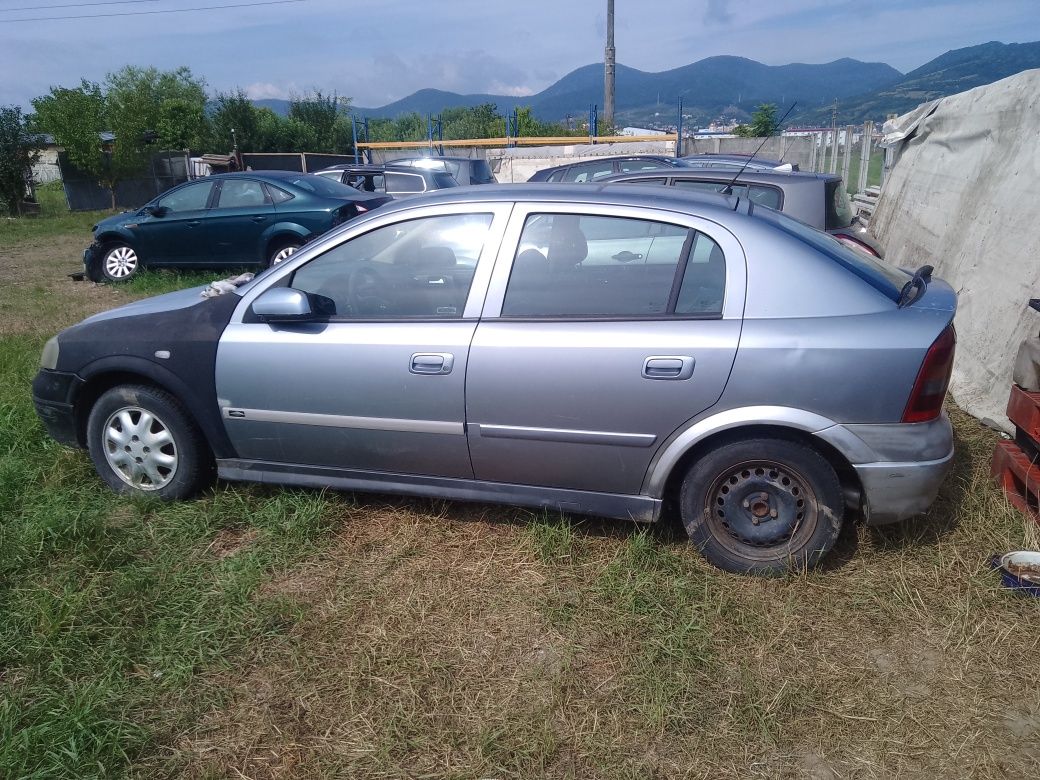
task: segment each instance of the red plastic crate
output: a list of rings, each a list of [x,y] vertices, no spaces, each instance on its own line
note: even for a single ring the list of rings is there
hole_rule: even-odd
[[[1035,444],[1040,441],[1040,393],[1034,393],[1028,392],[1013,384],[1007,408],[1007,415],[1014,425],[1027,435]]]
[[[1033,463],[1014,441],[1002,441],[997,444],[992,461],[992,475],[1004,491],[1011,503],[1029,516],[1036,522],[1040,523],[1040,465]]]

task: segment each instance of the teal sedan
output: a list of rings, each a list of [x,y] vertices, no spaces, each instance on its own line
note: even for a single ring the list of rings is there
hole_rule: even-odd
[[[84,253],[85,274],[93,281],[126,281],[147,267],[212,268],[266,267],[283,261],[311,238],[391,200],[384,194],[365,193],[320,176],[291,172],[265,171],[221,174],[187,182],[160,195],[140,209],[106,218],[93,227],[94,240]]]

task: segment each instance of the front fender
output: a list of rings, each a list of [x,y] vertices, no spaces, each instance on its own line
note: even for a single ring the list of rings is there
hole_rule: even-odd
[[[226,434],[215,397],[206,397],[164,366],[142,357],[131,355],[113,355],[98,359],[84,366],[77,374],[85,383],[80,385],[78,397],[74,400],[78,411],[84,388],[89,388],[94,381],[107,375],[120,374],[131,374],[140,376],[165,389],[183,403],[198,425],[216,457],[234,457],[234,450]]]
[[[651,462],[644,480],[641,493],[656,498],[663,498],[668,479],[683,456],[699,443],[717,433],[743,427],[762,425],[786,428],[813,434],[835,425],[834,421],[818,414],[795,408],[776,406],[755,406],[724,410],[699,419],[673,434],[660,449]]]

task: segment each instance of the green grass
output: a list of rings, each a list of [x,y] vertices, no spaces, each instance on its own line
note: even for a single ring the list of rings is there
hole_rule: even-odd
[[[80,233],[89,239],[91,225],[115,212],[104,211],[70,212],[67,207],[60,181],[38,187],[37,196],[41,205],[41,214],[36,217],[0,218],[0,247],[14,243],[28,240],[53,237],[71,233]]]
[[[0,338],[0,587],[0,777],[25,778],[109,776],[120,772],[215,699],[197,672],[214,667],[252,643],[277,643],[299,615],[291,604],[258,592],[271,575],[319,547],[328,534],[331,501],[318,492],[264,491],[223,485],[200,499],[171,506],[122,500],[100,486],[84,453],[64,449],[48,439],[32,411],[28,390],[41,346],[35,339]],[[221,559],[207,549],[223,534],[252,540],[241,551]]]

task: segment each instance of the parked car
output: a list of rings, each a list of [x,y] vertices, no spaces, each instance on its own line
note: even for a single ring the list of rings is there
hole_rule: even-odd
[[[84,253],[85,274],[94,281],[126,281],[145,267],[211,268],[253,266],[263,267],[283,261],[311,238],[391,200],[386,194],[364,193],[323,177],[292,172],[258,171],[214,175],[186,183],[169,190],[137,210],[106,218],[92,227],[94,240]]]
[[[473,158],[440,156],[436,157],[428,156],[401,158],[387,161],[388,165],[399,167],[403,166],[429,170],[447,172],[461,185],[472,185],[493,184],[497,182],[489,165],[486,160]]]
[[[529,178],[527,182],[569,182],[584,183],[594,181],[618,173],[634,172],[674,168],[684,166],[679,158],[657,155],[628,155],[626,156],[605,156],[591,160],[585,160],[547,168],[537,171]]]
[[[799,164],[761,157],[752,155],[703,153],[685,156],[679,159],[683,165],[690,167],[697,167],[739,169],[745,167],[750,170],[768,170],[785,169],[789,171],[799,171]]]
[[[217,473],[222,479],[499,502],[643,521],[656,521],[673,502],[693,543],[713,564],[734,572],[774,573],[814,565],[831,549],[847,519],[886,524],[922,512],[933,502],[953,455],[952,428],[942,409],[954,351],[955,292],[923,269],[912,277],[778,212],[739,198],[661,188],[524,184],[448,190],[390,204],[325,234],[235,292],[203,300],[195,288],[144,300],[87,319],[47,342],[33,386],[34,405],[50,434],[61,443],[86,447],[101,478],[118,493],[178,499],[194,495]]]
[[[447,172],[416,167],[351,164],[340,164],[315,172],[316,174],[347,185],[363,192],[385,194],[395,198],[414,196],[428,191],[460,186],[455,178]]]
[[[724,192],[749,199],[754,203],[779,210],[820,230],[825,230],[850,247],[867,252],[877,257],[883,257],[883,250],[867,229],[855,216],[841,177],[833,174],[801,173],[783,173],[770,170],[745,170],[732,185],[737,169],[707,168],[703,169],[678,169],[651,175],[637,173],[617,175],[602,179],[603,183],[649,184],[666,185],[680,189],[709,192]]]

